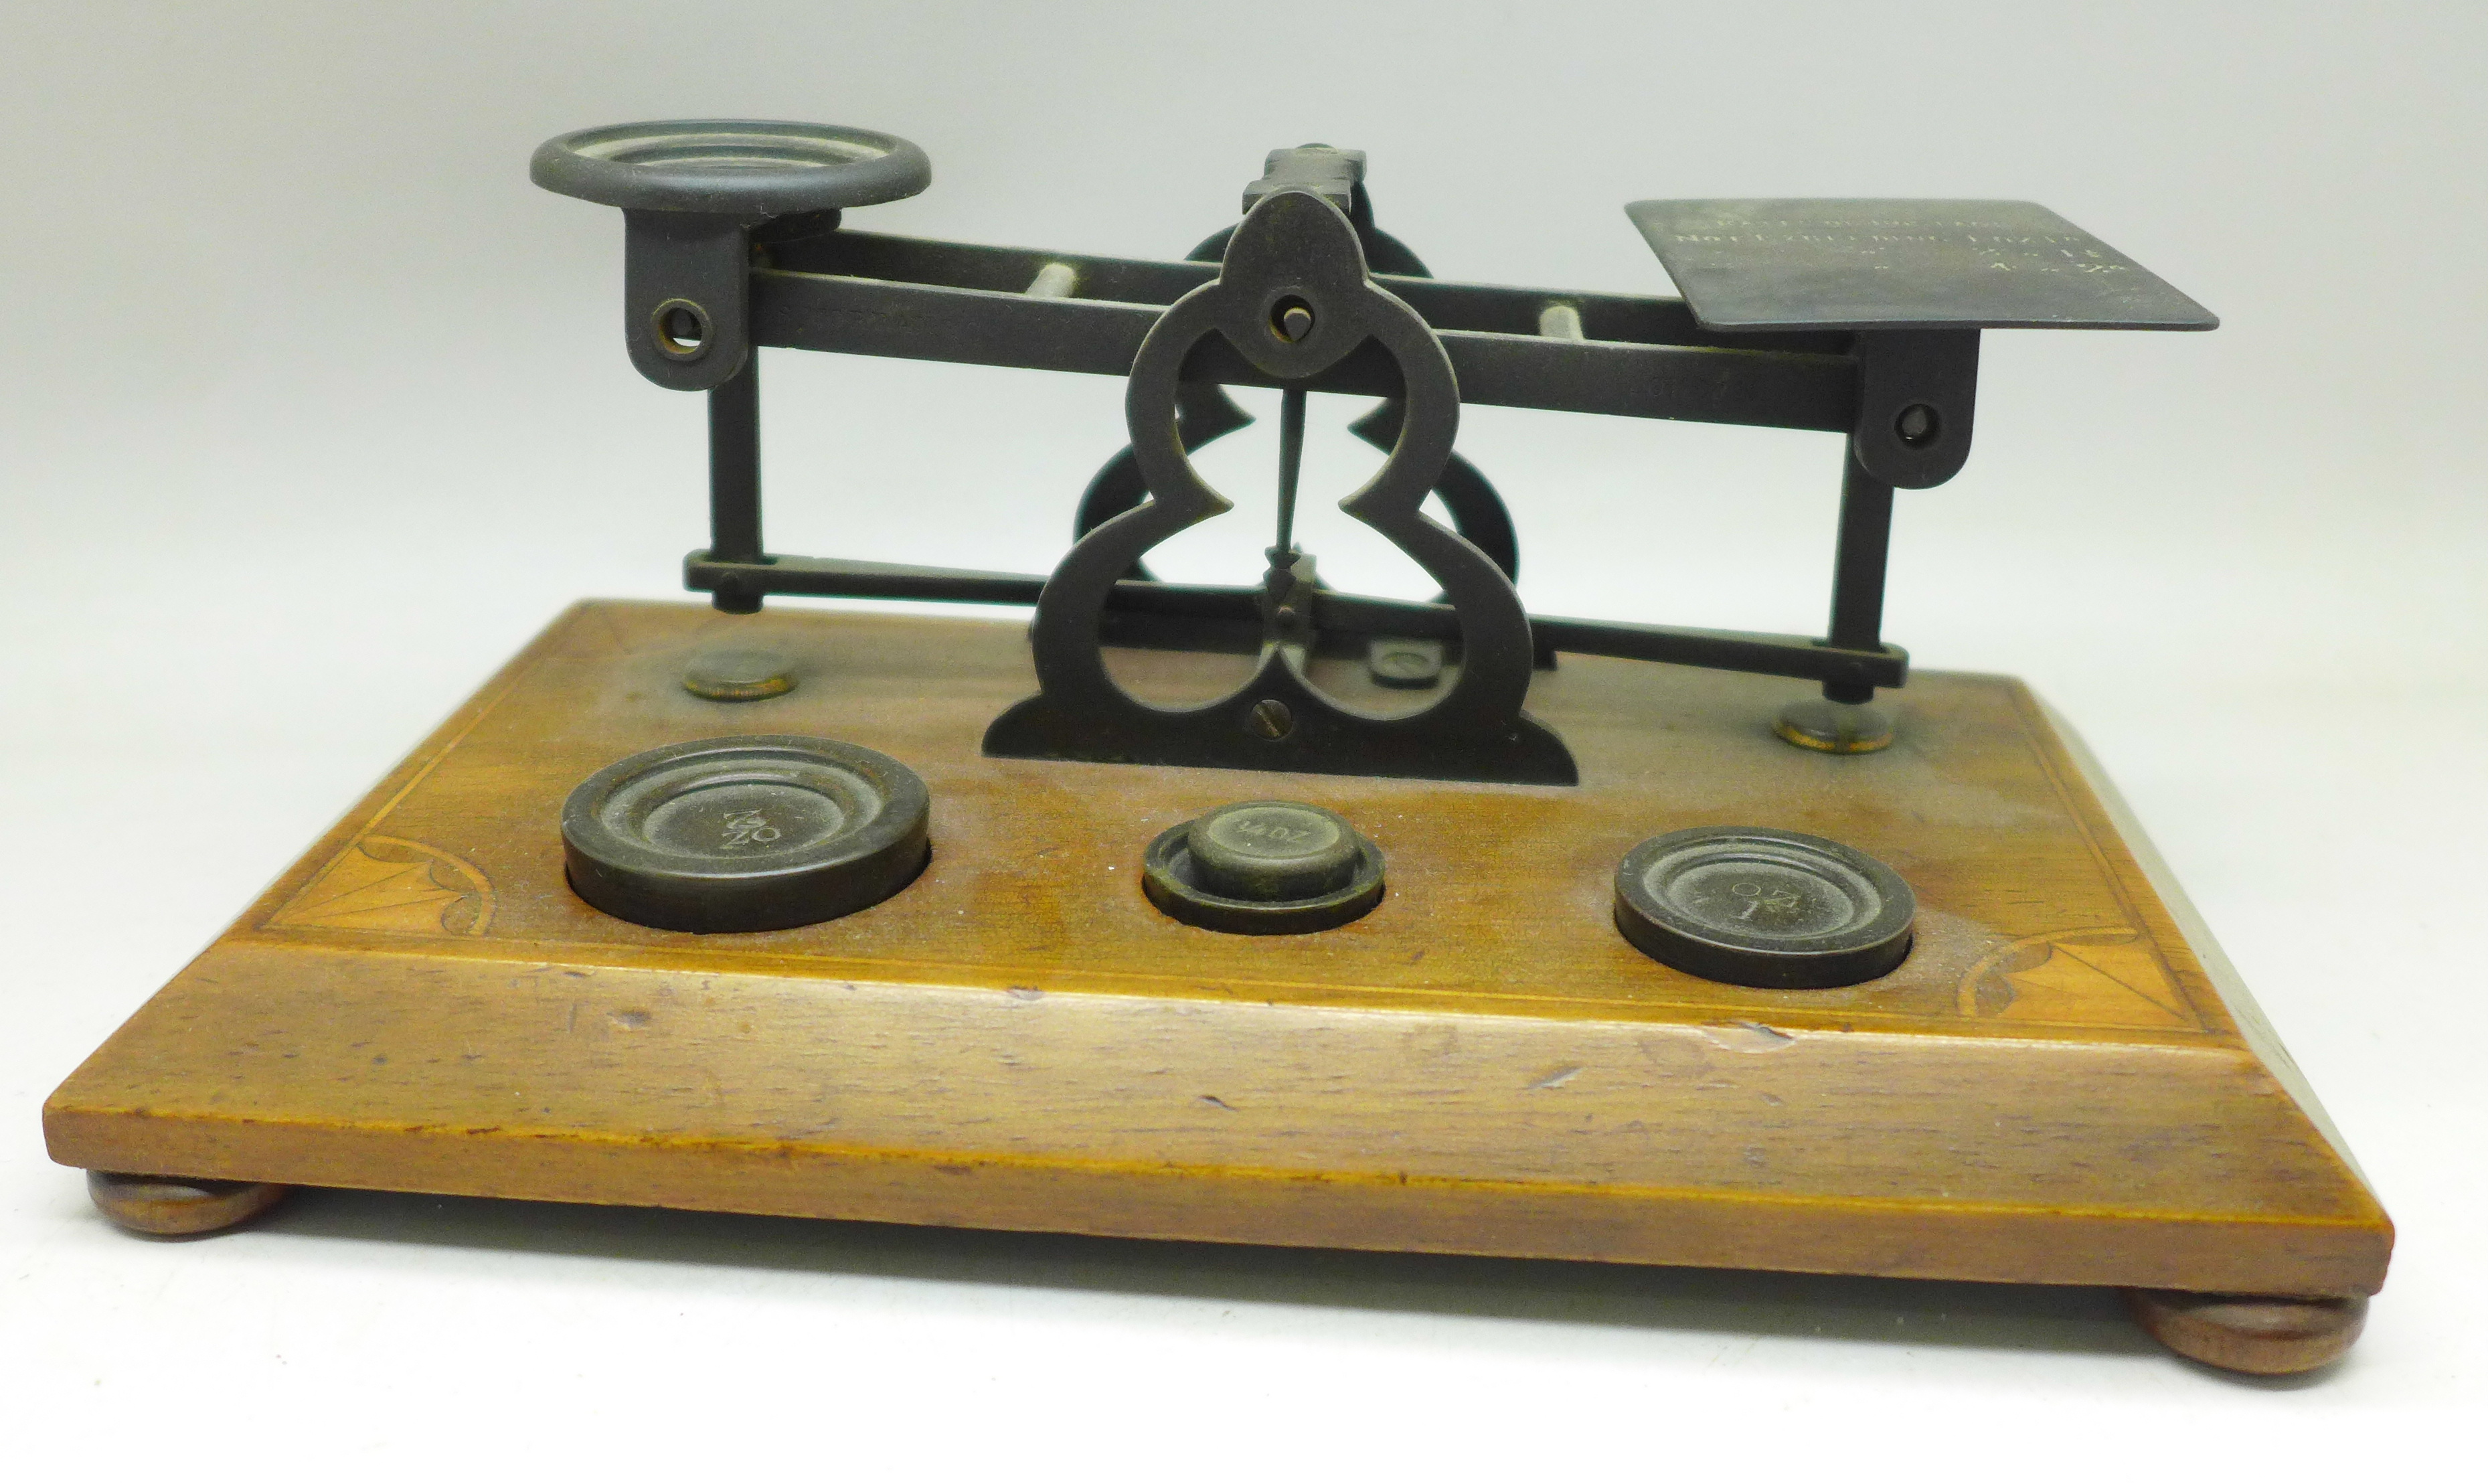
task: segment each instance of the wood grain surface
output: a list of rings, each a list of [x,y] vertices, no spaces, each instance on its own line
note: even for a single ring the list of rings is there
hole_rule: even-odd
[[[2061,735],[2021,685],[2003,677],[1922,673],[1891,699],[1902,731],[1887,753],[1840,758],[1785,746],[1768,726],[1797,683],[1582,658],[1538,679],[1531,704],[1581,761],[1576,789],[984,758],[984,725],[1034,687],[1019,625],[804,611],[728,618],[690,605],[588,603],[567,613],[77,1071],[45,1105],[52,1156],[83,1167],[287,1183],[1130,1235],[2272,1294],[2362,1295],[2383,1282],[2391,1228],[2233,985],[2217,984]],[[701,939],[638,928],[588,909],[563,884],[556,813],[573,785],[608,761],[664,743],[742,731],[822,734],[892,754],[931,785],[933,864],[912,887],[860,915],[792,930]],[[1756,991],[1688,978],[1633,951],[1608,921],[1615,863],[1647,836],[1714,822],[1779,826],[1844,840],[1893,866],[1919,897],[1918,944],[1894,975],[1845,990]],[[1385,851],[1390,895],[1359,923],[1303,937],[1232,937],[1174,924],[1143,898],[1139,855],[1155,833],[1222,802],[1273,795],[1338,809]],[[696,699],[678,681],[693,655],[719,644],[775,646],[796,661],[794,692],[742,704]],[[1153,697],[1214,693],[1215,660],[1126,651],[1117,673]],[[1353,698],[1359,678],[1343,666],[1319,676]]]

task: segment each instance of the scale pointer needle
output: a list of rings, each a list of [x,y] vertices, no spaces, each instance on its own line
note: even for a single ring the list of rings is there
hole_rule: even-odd
[[[1276,542],[1272,559],[1284,561],[1294,556],[1293,526],[1305,425],[1306,390],[1300,385],[1284,389],[1281,412]]]

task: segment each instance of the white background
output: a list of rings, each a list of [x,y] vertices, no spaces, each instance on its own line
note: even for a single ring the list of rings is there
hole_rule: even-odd
[[[201,1476],[1201,1477],[2166,1476],[2200,1466],[2282,1478],[2431,1458],[2483,1386],[2480,999],[2482,666],[2483,11],[2447,5],[0,5],[0,1443],[15,1478],[162,1470]],[[1666,282],[1619,207],[1644,195],[1962,195],[2043,200],[2220,312],[2214,335],[1989,335],[1975,455],[1955,482],[1900,498],[1887,633],[1925,666],[2018,671],[2081,726],[2261,998],[2401,1226],[2393,1275],[2352,1359],[2315,1383],[2245,1384],[2164,1357],[2099,1294],[1203,1248],[323,1192],[242,1234],[178,1244],[117,1236],[40,1147],[41,1098],[501,659],[577,595],[667,595],[704,527],[699,403],[642,384],[621,353],[615,214],[530,188],[531,146],[587,124],[701,113],[828,120],[892,130],[928,149],[938,184],[857,226],[1136,256],[1176,256],[1228,220],[1266,149],[1315,139],[1369,150],[1380,220],[1449,277],[1637,293]],[[1538,610],[1722,626],[1820,626],[1839,454],[1828,437],[1470,410],[1461,445],[1513,500]],[[1037,571],[1060,555],[1076,491],[1122,437],[1117,382],[771,353],[766,406],[773,548]],[[1245,507],[1167,555],[1173,575],[1250,580],[1266,512],[1267,422],[1203,459]],[[1306,533],[1335,582],[1411,592],[1416,579],[1329,508],[1360,458],[1316,407]]]

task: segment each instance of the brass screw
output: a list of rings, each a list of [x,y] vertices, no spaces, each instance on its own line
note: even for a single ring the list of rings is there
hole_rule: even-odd
[[[1256,702],[1249,713],[1247,727],[1255,734],[1268,740],[1282,739],[1291,732],[1293,726],[1292,714],[1285,703],[1274,699],[1265,699]]]

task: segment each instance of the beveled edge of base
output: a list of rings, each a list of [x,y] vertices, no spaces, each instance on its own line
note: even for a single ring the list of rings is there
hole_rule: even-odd
[[[2341,1358],[2356,1342],[2363,1327],[2369,1300],[2361,1297],[2304,1298],[2128,1289],[2125,1298],[2139,1327],[2180,1356],[2222,1370],[2256,1376],[2291,1376],[2317,1370]]]
[[[1620,1211],[1612,1187],[1323,1175],[1258,1168],[1027,1160],[951,1151],[798,1150],[772,1143],[544,1137],[544,1129],[343,1127],[174,1118],[124,1108],[78,1107],[57,1093],[44,1117],[48,1153],[75,1168],[182,1170],[193,1178],[426,1194],[1125,1238],[2058,1286],[2351,1296],[2375,1293],[2384,1279],[2386,1237],[2358,1223],[2138,1219],[2125,1213],[1923,1208],[1884,1201],[1761,1200],[1655,1189]]]
[[[204,1179],[89,1170],[86,1175],[90,1197],[100,1212],[124,1230],[156,1237],[189,1237],[223,1231],[247,1221],[279,1203],[294,1187],[271,1183]]]

